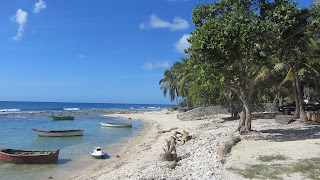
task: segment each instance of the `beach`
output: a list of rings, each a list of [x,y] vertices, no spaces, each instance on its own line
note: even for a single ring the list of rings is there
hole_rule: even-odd
[[[150,124],[136,137],[127,142],[119,152],[114,152],[110,154],[111,158],[107,161],[101,161],[82,172],[69,179],[247,179],[231,168],[241,170],[252,164],[259,164],[258,158],[262,156],[284,155],[288,159],[275,162],[279,164],[286,164],[298,161],[302,159],[316,157],[320,155],[320,151],[319,128],[318,123],[303,123],[295,122],[289,125],[278,124],[272,116],[266,115],[253,116],[252,125],[253,132],[246,135],[240,135],[234,132],[238,124],[238,120],[228,120],[229,114],[218,114],[208,119],[189,121],[182,121],[177,119],[177,111],[164,110],[160,111],[142,112],[130,114],[109,114],[108,116],[119,117],[148,122]],[[189,132],[191,139],[185,143],[178,142],[176,146],[176,150],[179,160],[173,170],[169,166],[174,162],[161,161],[160,155],[163,153],[163,148],[166,144],[166,140],[172,136],[174,131],[182,132],[183,130]],[[225,142],[229,134],[233,134],[240,137],[241,141],[235,145],[225,157],[223,162],[217,161],[217,148]],[[300,179],[305,176],[299,173],[287,174],[280,176],[284,179]],[[161,132],[171,130],[170,132]]]

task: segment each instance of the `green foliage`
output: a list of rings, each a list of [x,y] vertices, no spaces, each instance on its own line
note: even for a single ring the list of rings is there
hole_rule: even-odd
[[[242,101],[260,102],[271,101],[277,93],[283,96],[293,95],[291,80],[291,69],[299,70],[303,68],[304,73],[299,76],[305,87],[317,92],[316,84],[319,80],[320,68],[319,50],[320,14],[319,5],[308,9],[297,8],[297,3],[283,0],[276,1],[258,0],[249,1],[245,0],[221,0],[218,2],[198,5],[194,8],[192,20],[196,27],[189,40],[192,45],[186,51],[189,56],[175,63],[170,69],[165,71],[164,76],[159,83],[164,94],[169,94],[171,101],[181,99],[180,105],[191,107],[199,105],[208,105],[225,102],[227,91],[233,90],[239,96]],[[318,93],[309,92],[314,95]]]
[[[173,109],[171,110],[178,110],[178,108],[179,107],[175,106],[170,107]]]
[[[208,80],[212,83],[221,87],[232,87],[240,93],[240,87],[249,89],[250,80],[256,76],[262,68],[272,66],[272,61],[264,54],[270,50],[262,43],[267,41],[263,35],[267,33],[267,28],[263,26],[267,22],[261,21],[261,17],[256,12],[259,10],[258,1],[250,1],[242,0],[238,1],[224,0],[215,3],[198,5],[194,10],[192,19],[196,27],[189,42],[193,45],[187,51],[190,56],[190,64],[196,69],[201,79]]]

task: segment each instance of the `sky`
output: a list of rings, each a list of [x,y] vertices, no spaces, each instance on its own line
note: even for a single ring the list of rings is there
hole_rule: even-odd
[[[207,0],[131,0],[125,1],[101,0],[0,0],[0,76],[2,83],[0,90],[0,101],[26,101],[59,102],[131,103],[140,104],[175,104],[171,102],[168,95],[164,97],[163,92],[160,88],[159,81],[164,77],[163,72],[187,54],[182,51],[191,45],[186,40],[195,29],[191,20],[193,8],[198,4],[214,2]],[[313,0],[298,0],[299,7],[309,7]]]

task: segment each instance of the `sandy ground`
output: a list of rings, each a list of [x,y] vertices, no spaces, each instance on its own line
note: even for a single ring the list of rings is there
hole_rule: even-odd
[[[233,133],[237,125],[237,120],[230,121],[223,119],[230,115],[218,115],[210,119],[191,121],[181,121],[176,118],[177,112],[165,111],[155,111],[151,112],[143,112],[131,114],[112,114],[108,116],[128,118],[149,122],[149,126],[143,130],[139,136],[131,140],[128,145],[117,154],[112,154],[109,161],[102,161],[70,179],[227,179],[246,179],[227,168],[231,167],[241,169],[247,165],[257,163],[257,157],[265,155],[284,155],[289,158],[281,163],[288,163],[302,159],[320,156],[320,126],[316,123],[310,123],[306,124],[298,123],[293,123],[289,125],[281,125],[276,123],[274,119],[267,116],[253,118],[252,125],[254,132],[249,135],[241,136],[241,141],[231,149],[231,151],[227,156],[223,165],[216,160],[216,151],[226,138],[228,134]],[[169,168],[171,162],[164,162],[160,160],[160,155],[165,144],[165,139],[169,139],[175,130],[181,132],[184,130],[189,132],[192,137],[192,139],[184,144],[178,143],[177,148],[177,153],[180,160],[174,170]],[[303,175],[295,174],[296,175],[283,176],[284,179],[307,179]],[[162,133],[158,131],[168,130],[172,128],[176,129],[170,132]]]

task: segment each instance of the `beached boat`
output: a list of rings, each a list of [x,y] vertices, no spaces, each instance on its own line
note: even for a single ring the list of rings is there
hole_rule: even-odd
[[[20,150],[12,149],[0,148],[0,160],[2,161],[14,163],[29,164],[40,164],[51,163],[57,161],[59,154],[60,149],[54,150],[36,150],[32,151]]]
[[[74,117],[72,116],[50,116],[54,119],[52,120],[74,120]]]
[[[101,125],[105,127],[111,127],[126,128],[131,128],[132,127],[132,123],[112,123],[104,122],[100,122]]]
[[[65,130],[55,131],[47,130],[43,130],[31,129],[39,136],[53,137],[57,137],[74,136],[82,136],[84,131],[85,130],[80,129],[74,130]]]
[[[106,157],[104,156],[108,155],[104,152],[102,150],[100,147],[94,147],[94,150],[90,152],[91,156],[98,159],[102,159]]]

